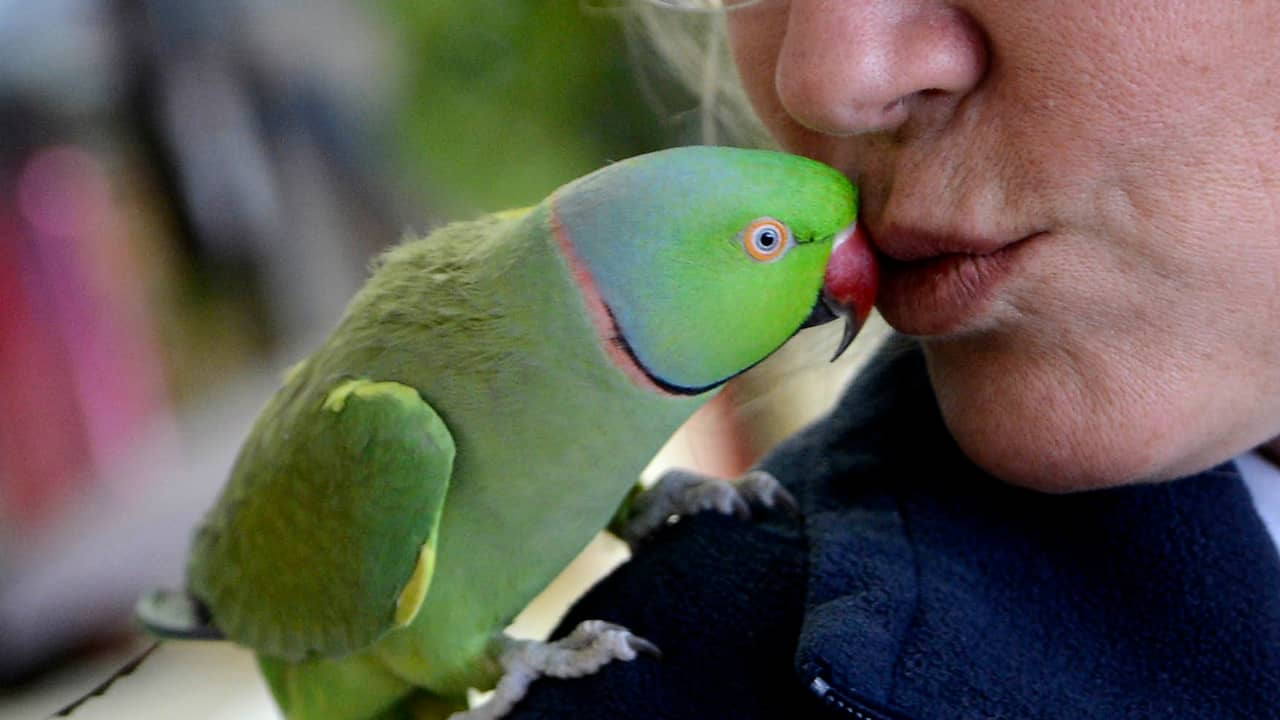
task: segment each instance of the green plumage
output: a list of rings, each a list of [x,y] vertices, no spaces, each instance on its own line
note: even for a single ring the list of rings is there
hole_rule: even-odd
[[[837,172],[801,158],[742,150],[689,148],[620,163],[593,175],[594,201],[576,204],[573,184],[532,209],[449,226],[388,251],[325,345],[294,369],[260,415],[237,461],[228,485],[196,534],[188,570],[187,591],[204,604],[226,637],[258,651],[271,688],[289,717],[371,717],[391,709],[416,686],[447,706],[459,706],[468,687],[490,688],[499,675],[489,642],[609,522],[649,457],[707,397],[665,393],[619,366],[627,356],[661,367],[746,369],[797,331],[816,299],[833,236],[854,220],[853,190]],[[742,248],[741,227],[757,216],[776,217],[793,227],[796,242],[767,277]],[[695,206],[714,232],[687,230],[676,217],[610,221],[610,204],[660,206],[664,195]],[[707,302],[734,333],[717,346],[714,330],[685,325],[672,336],[656,330],[680,324]],[[591,299],[596,288],[623,338],[604,338]],[[616,290],[642,286],[665,297],[658,312]],[[624,348],[630,326],[663,340]],[[619,270],[592,259],[613,252],[632,257]],[[735,187],[734,174],[756,177],[761,189]],[[678,189],[682,176],[701,189],[702,201]],[[706,173],[724,174],[724,188],[706,187]],[[745,343],[736,338],[753,328],[762,336]],[[760,323],[744,322],[739,314],[759,314]],[[678,387],[680,378],[650,378]]]
[[[299,660],[311,654],[341,656],[373,643],[392,626],[393,610],[419,555],[419,545],[435,546],[438,522],[450,480],[455,449],[452,438],[437,414],[409,386],[353,381],[341,374],[310,383],[305,372],[297,374],[266,408],[243,450],[226,492],[195,538],[189,576],[189,589],[217,613],[218,626],[233,640],[269,655]]]

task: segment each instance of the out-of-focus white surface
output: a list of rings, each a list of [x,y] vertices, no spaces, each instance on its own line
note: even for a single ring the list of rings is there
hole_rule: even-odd
[[[188,718],[196,720],[275,720],[279,716],[271,702],[250,653],[224,643],[169,642],[163,645],[131,675],[122,678],[103,695],[89,700],[71,716],[76,720]],[[0,717],[8,719],[45,718],[95,686],[130,659],[130,654],[105,656],[49,678],[21,696],[0,702]]]
[[[1276,545],[1280,549],[1280,468],[1257,451],[1253,451],[1235,458],[1236,464],[1251,495],[1258,513]]]

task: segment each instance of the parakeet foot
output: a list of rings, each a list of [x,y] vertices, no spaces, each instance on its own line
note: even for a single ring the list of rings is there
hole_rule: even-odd
[[[798,505],[792,496],[771,473],[761,470],[752,470],[736,480],[725,480],[683,469],[673,469],[666,472],[653,487],[635,496],[626,520],[611,530],[634,548],[674,516],[683,516],[711,510],[724,514],[733,514],[745,520],[751,516],[751,505],[782,509],[791,513],[798,513]]]
[[[593,674],[605,665],[616,660],[632,661],[641,653],[657,656],[661,654],[655,645],[620,626],[598,620],[590,620],[580,623],[566,638],[553,642],[544,642],[512,639],[504,636],[500,641],[504,646],[498,659],[504,674],[486,703],[469,710],[451,715],[449,720],[496,720],[505,716],[526,693],[531,683],[539,677],[572,678]]]

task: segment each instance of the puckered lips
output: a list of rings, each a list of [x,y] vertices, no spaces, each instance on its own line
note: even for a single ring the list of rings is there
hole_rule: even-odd
[[[880,254],[881,276],[878,304],[886,320],[898,330],[907,334],[923,336],[941,335],[960,329],[984,311],[1003,280],[1010,275],[1029,247],[1038,245],[1034,240],[1045,233],[1014,234],[1009,241],[893,226],[888,226],[870,239]]]

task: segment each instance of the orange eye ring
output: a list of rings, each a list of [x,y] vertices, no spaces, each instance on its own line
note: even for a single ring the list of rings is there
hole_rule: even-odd
[[[792,245],[791,233],[788,227],[780,221],[769,217],[763,217],[750,223],[742,234],[742,243],[745,251],[753,259],[760,262],[772,262],[782,257]]]

